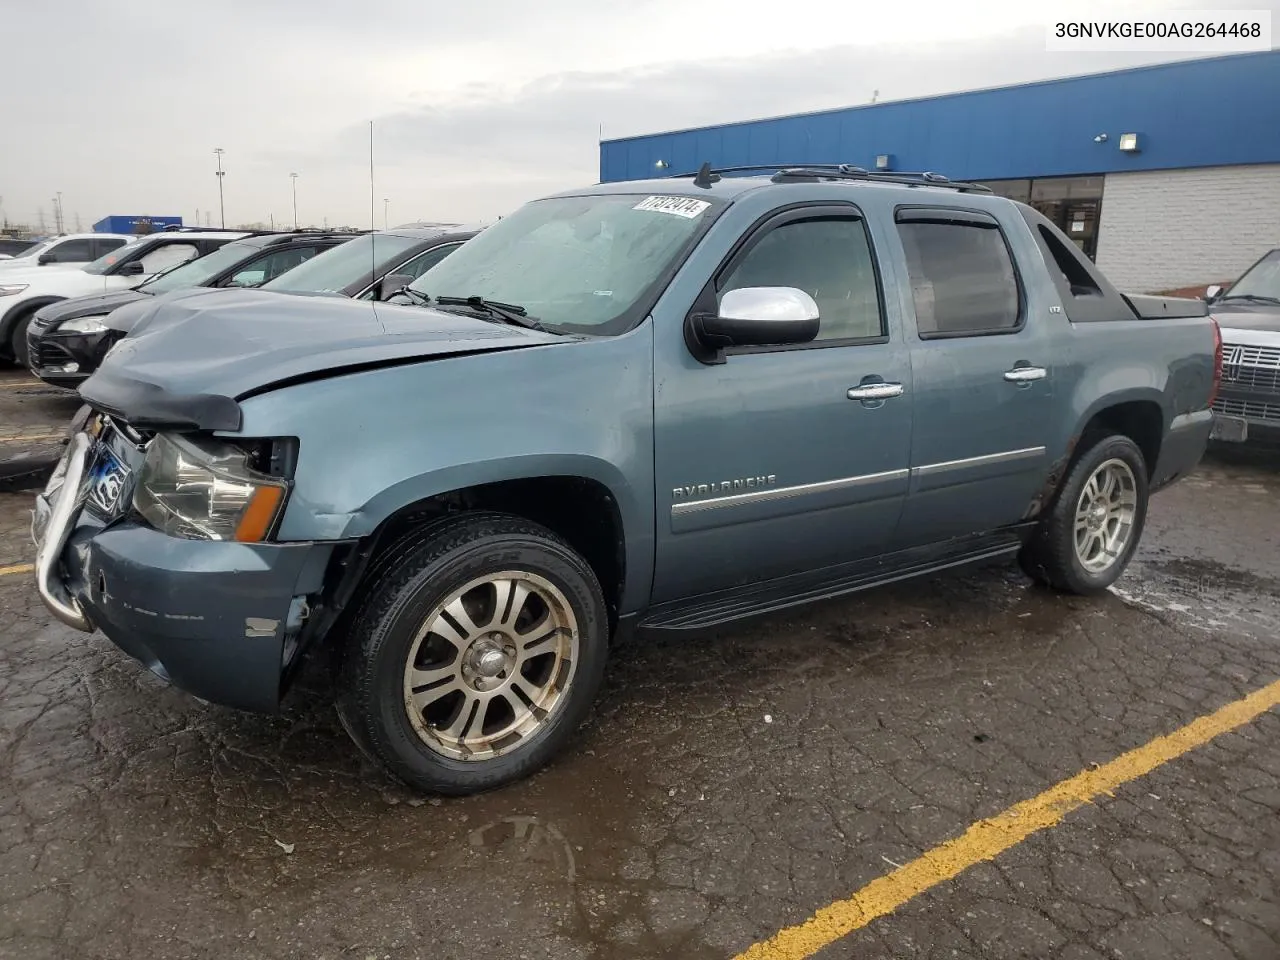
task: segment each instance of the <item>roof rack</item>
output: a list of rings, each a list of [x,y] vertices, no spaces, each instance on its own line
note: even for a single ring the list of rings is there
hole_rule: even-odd
[[[888,173],[872,172],[859,167],[844,166],[834,171],[813,167],[789,168],[780,170],[771,178],[774,183],[801,181],[811,181],[823,179],[881,182],[910,186],[927,186],[951,189],[964,193],[992,193],[991,189],[981,184],[963,181],[953,181],[943,175],[928,171],[916,173]]]
[[[161,233],[183,233],[190,232],[213,233],[242,233],[253,232],[240,230],[234,227],[212,227],[195,225],[193,226],[172,224],[166,225],[143,236]],[[276,232],[267,230],[261,232]]]
[[[980,184],[963,181],[953,181],[941,174],[930,172],[913,173],[875,172],[850,164],[783,164],[747,165],[712,168],[709,162],[703,164],[697,172],[672,175],[672,178],[694,177],[694,186],[707,187],[720,180],[722,174],[731,173],[776,171],[770,179],[776,183],[830,179],[893,183],[908,186],[929,186],[953,189],[959,192],[991,193],[990,188]]]

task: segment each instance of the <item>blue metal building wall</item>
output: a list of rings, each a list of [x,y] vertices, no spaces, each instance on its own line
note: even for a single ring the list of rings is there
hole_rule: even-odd
[[[849,163],[872,168],[877,154],[893,154],[895,170],[932,170],[957,179],[1003,179],[1280,162],[1280,50],[1184,62],[1046,82],[604,141],[599,148],[602,182],[661,176],[654,164],[665,160],[672,174],[695,170],[704,160],[718,166],[782,163]],[[1140,133],[1141,152],[1129,155],[1118,150],[1120,133]],[[1106,132],[1109,140],[1095,144],[1094,136]]]
[[[136,232],[139,224],[150,224],[152,231],[158,231],[170,225],[182,226],[183,221],[181,216],[140,216],[113,215],[96,222],[93,226],[94,232],[132,234]]]

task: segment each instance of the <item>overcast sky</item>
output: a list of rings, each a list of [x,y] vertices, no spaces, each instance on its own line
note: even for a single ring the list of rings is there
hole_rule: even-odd
[[[1157,0],[1072,0],[1057,4],[1004,0],[861,4],[854,0],[754,0],[680,0],[490,0],[468,4],[438,0],[187,0],[3,2],[0,7],[6,38],[0,106],[0,195],[8,219],[35,223],[39,208],[52,225],[52,196],[61,190],[68,230],[111,213],[218,216],[214,147],[224,148],[227,223],[292,219],[289,172],[297,171],[299,217],[303,223],[382,224],[383,198],[389,198],[391,223],[420,219],[489,220],[540,194],[598,180],[598,132],[607,138],[867,102],[877,88],[883,101],[1179,59],[1189,54],[1054,54],[1045,51],[1045,26],[1051,19],[1105,17],[1179,9],[1269,9],[1280,26],[1280,0],[1180,3]],[[369,120],[374,121],[375,186],[369,184]]]

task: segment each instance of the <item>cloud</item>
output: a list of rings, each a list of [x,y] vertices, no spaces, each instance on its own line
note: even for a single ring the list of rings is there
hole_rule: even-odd
[[[389,192],[422,206],[443,211],[462,211],[477,199],[496,214],[497,200],[514,201],[598,180],[598,137],[602,127],[607,138],[867,103],[877,90],[881,102],[1170,60],[1169,55],[1103,54],[1057,58],[1045,53],[1042,27],[964,43],[877,47],[848,45],[746,58],[724,58],[610,71],[557,73],[514,87],[482,82],[465,85],[447,102],[405,107],[375,119],[377,169]],[[348,128],[333,140],[332,158],[368,155],[368,126]]]

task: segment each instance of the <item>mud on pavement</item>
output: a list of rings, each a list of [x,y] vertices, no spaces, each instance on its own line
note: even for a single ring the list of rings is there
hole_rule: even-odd
[[[325,701],[323,672],[311,671],[279,717],[247,715],[203,704],[166,686],[99,636],[80,636],[46,616],[26,573],[0,575],[0,956],[20,958],[729,958],[1052,783],[1125,753],[1280,677],[1280,461],[1242,456],[1209,459],[1197,474],[1155,498],[1141,556],[1113,594],[1096,600],[1052,596],[1001,565],[901,586],[724,631],[703,641],[641,641],[617,653],[603,698],[573,750],[535,778],[485,796],[445,801],[413,795],[360,762]],[[1280,716],[1272,712],[1170,762],[819,951],[821,958],[1277,958],[1280,954]],[[0,435],[57,433],[76,410],[75,398],[0,383]],[[0,570],[30,563],[28,494],[0,494]]]

